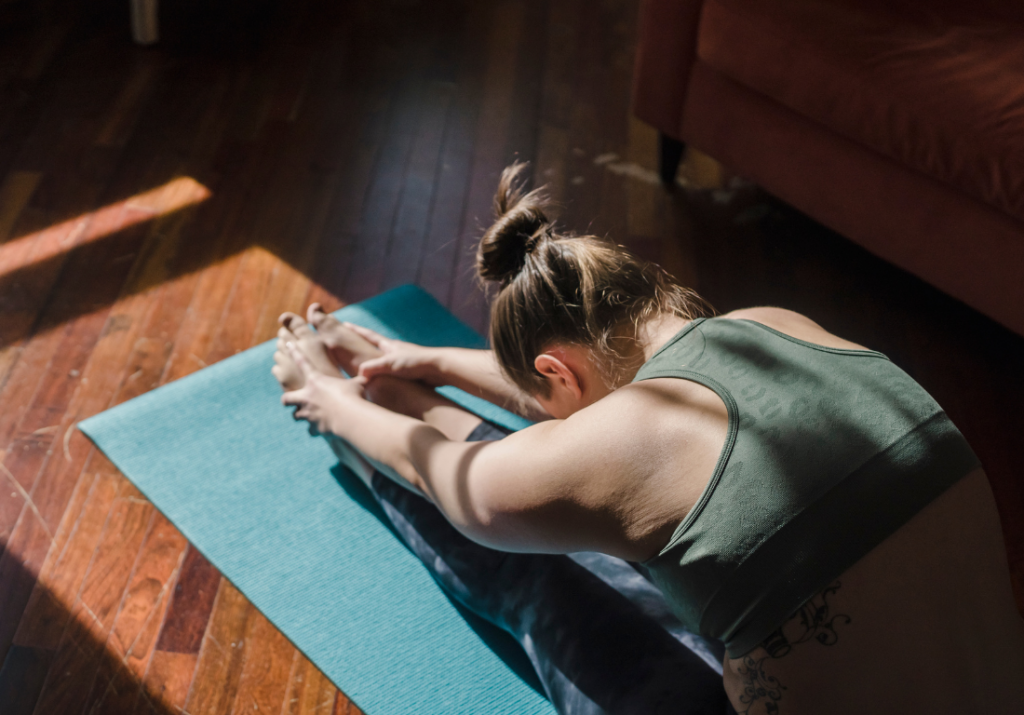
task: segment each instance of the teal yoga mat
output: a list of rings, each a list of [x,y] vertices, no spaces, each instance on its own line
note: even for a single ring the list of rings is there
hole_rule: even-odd
[[[270,373],[274,344],[268,342],[83,421],[79,426],[182,533],[368,715],[550,713],[554,710],[541,693],[524,654],[510,637],[462,610],[447,598],[418,561],[385,526],[363,484],[340,465],[324,438],[314,437],[279,404],[280,388]],[[337,312],[339,317],[388,335],[424,344],[483,347],[485,341],[419,288],[407,285]],[[441,388],[448,397],[496,423],[518,430],[529,422],[459,390]]]

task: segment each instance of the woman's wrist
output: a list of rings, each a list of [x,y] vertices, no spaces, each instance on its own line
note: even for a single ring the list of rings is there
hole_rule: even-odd
[[[435,386],[451,385],[459,381],[457,357],[453,348],[439,347],[435,348],[425,348],[429,351],[429,359],[427,367],[428,377],[423,381]]]

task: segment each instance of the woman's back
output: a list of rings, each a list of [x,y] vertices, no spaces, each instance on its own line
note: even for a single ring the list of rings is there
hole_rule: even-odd
[[[727,509],[709,517],[711,532],[725,524],[739,534],[718,544],[686,543],[686,522],[671,541],[682,545],[651,560],[656,578],[671,596],[687,599],[680,611],[706,634],[723,638],[722,629],[734,638],[726,671],[726,686],[739,712],[972,712],[1011,712],[1020,705],[1019,673],[1024,673],[1024,627],[1013,603],[998,522],[987,481],[960,435],[923,391],[876,353],[850,351],[855,347],[784,311],[756,309],[735,315],[767,323],[809,341],[830,344],[839,361],[853,359],[862,374],[850,374],[850,382],[874,383],[871,372],[893,372],[900,399],[826,408],[870,423],[860,435],[833,428],[801,438],[809,463],[801,464],[782,456],[761,475],[741,485],[734,477],[729,502],[746,501],[747,516],[738,502],[734,515]],[[846,455],[849,440],[879,441],[886,468],[830,507],[835,522],[813,518],[815,504],[799,501],[800,481],[840,478],[825,491],[844,490],[843,476],[856,470],[865,454]],[[733,389],[756,372],[749,363],[774,359],[744,344],[741,335],[758,336],[738,323],[716,321],[737,354],[711,357],[725,360]],[[781,498],[795,505],[796,542],[749,523],[770,522],[773,503]],[[692,378],[713,335],[703,335],[662,362],[683,369],[678,376]],[[719,554],[727,565],[720,582],[700,584],[709,598],[693,604],[694,581],[714,579],[714,548],[733,550],[749,542],[756,545],[741,553]],[[787,599],[801,606],[784,624],[778,614],[758,609]],[[687,521],[699,542],[702,532],[692,526],[716,484],[710,484]],[[780,411],[762,410],[757,442],[772,441],[773,429],[763,418]],[[826,384],[817,384],[803,396],[827,404],[832,397]],[[906,432],[915,444],[898,459],[889,458]],[[811,599],[792,598],[829,570]],[[939,424],[939,440],[923,441],[914,436]],[[772,445],[756,444],[745,457],[772,454]],[[840,460],[830,478],[828,464],[814,465],[823,454]],[[729,437],[712,481],[728,466]],[[805,508],[810,513],[811,533],[799,526]],[[840,398],[849,403],[863,387],[859,385]],[[767,635],[764,617],[781,626]],[[683,567],[673,585],[673,558]],[[904,501],[893,522],[892,501]],[[729,390],[718,383],[716,391],[730,401]],[[655,380],[674,371],[647,371]],[[793,439],[795,435],[775,433],[774,439]],[[781,368],[778,380],[793,382]],[[864,487],[878,491],[875,503]],[[806,358],[791,350],[797,363]],[[885,411],[898,413],[887,421]]]
[[[726,691],[739,713],[836,713],[951,713],[1019,714],[1024,697],[1024,626],[1013,601],[997,514],[986,476],[979,468],[938,497],[899,530],[844,573],[783,626],[782,633],[795,645],[773,656],[764,646],[724,663]]]
[[[757,645],[802,604],[977,465],[977,458],[935,401],[908,376],[879,353],[817,346],[748,320],[704,319],[692,321],[644,364],[634,381],[673,378],[696,382],[714,390],[726,404],[730,427],[714,471],[701,495],[666,547],[646,564],[658,585],[678,606],[685,626],[724,641],[731,656],[741,655]]]

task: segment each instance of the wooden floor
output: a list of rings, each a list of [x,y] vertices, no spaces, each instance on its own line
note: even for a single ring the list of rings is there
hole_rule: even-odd
[[[73,427],[80,420],[272,337],[278,313],[318,300],[333,308],[403,283],[416,281],[477,329],[485,329],[485,304],[472,281],[470,257],[501,168],[515,158],[532,161],[536,180],[549,183],[568,227],[614,237],[701,290],[719,310],[772,303],[803,311],[836,333],[886,352],[935,394],[983,457],[999,500],[1019,604],[1024,602],[1024,460],[1014,446],[1024,432],[1024,340],[725,174],[705,156],[690,155],[675,193],[664,192],[654,179],[655,134],[627,114],[636,0],[375,0],[280,2],[166,3],[165,42],[148,50],[130,45],[126,0],[16,2],[0,2],[0,482],[0,707],[5,715],[77,713],[354,713],[359,711],[301,655]]]

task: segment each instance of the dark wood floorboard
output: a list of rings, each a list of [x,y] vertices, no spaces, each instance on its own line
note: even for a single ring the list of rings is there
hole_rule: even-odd
[[[656,175],[657,134],[628,114],[637,0],[500,0],[496,2],[380,0],[270,2],[266,0],[164,3],[162,43],[146,49],[131,45],[124,0],[8,0],[0,8],[0,484],[0,704],[15,714],[358,713],[359,709],[309,662],[73,427],[80,420],[274,336],[277,313],[317,300],[330,309],[406,282],[419,283],[470,325],[486,331],[486,304],[472,276],[476,241],[491,217],[491,198],[501,169],[514,160],[530,161],[535,182],[547,184],[564,227],[612,238],[663,265],[703,293],[718,310],[772,303],[804,312],[832,331],[885,352],[936,396],[979,452],[997,495],[1019,605],[1024,606],[1024,462],[1012,446],[1024,429],[1024,339],[796,213],[693,149],[679,174],[686,188],[662,190]]]

